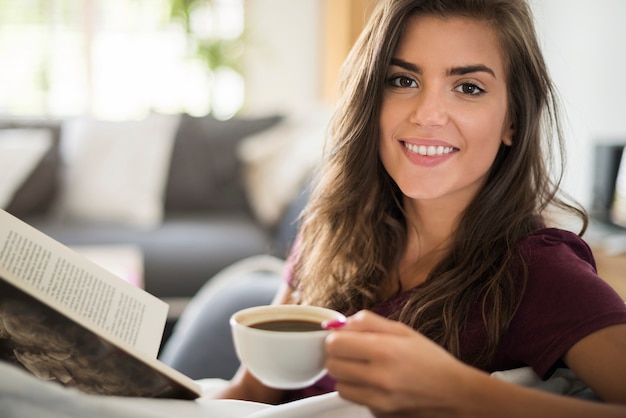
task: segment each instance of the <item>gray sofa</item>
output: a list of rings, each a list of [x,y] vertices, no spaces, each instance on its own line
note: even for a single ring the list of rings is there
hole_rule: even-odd
[[[223,122],[210,116],[200,117],[181,115],[172,151],[164,202],[164,221],[156,228],[133,228],[125,225],[80,223],[60,220],[53,215],[54,201],[60,190],[62,165],[59,150],[63,126],[62,121],[44,120],[0,120],[0,129],[20,129],[36,127],[48,129],[53,133],[54,145],[18,190],[6,210],[67,245],[135,244],[142,249],[144,261],[144,284],[147,291],[163,299],[190,298],[215,274],[236,261],[258,254],[268,254],[284,257],[295,232],[294,220],[302,204],[303,195],[285,215],[285,219],[276,227],[269,228],[257,221],[250,208],[242,182],[240,163],[236,155],[237,144],[246,136],[261,132],[281,122],[281,116],[254,118],[237,117]]]

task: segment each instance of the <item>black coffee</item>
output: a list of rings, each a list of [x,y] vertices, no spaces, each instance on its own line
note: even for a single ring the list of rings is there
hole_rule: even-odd
[[[318,331],[322,329],[320,323],[306,320],[271,320],[250,325],[251,328],[274,331],[293,332],[297,332]]]

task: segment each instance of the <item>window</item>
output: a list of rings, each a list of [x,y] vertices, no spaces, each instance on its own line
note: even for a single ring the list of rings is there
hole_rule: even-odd
[[[167,113],[186,112],[199,115],[211,112],[221,118],[230,117],[242,107],[244,94],[243,79],[237,70],[236,57],[223,54],[226,45],[234,48],[243,37],[243,0],[196,0],[190,14],[189,31],[171,16],[172,0],[0,0],[0,113],[15,115],[44,115],[54,117],[88,114],[103,118],[118,119],[139,117],[151,110]]]

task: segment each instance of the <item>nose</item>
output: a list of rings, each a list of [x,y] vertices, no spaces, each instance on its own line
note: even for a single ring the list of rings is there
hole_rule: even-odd
[[[424,88],[416,96],[413,104],[414,108],[411,113],[411,123],[424,127],[433,127],[445,125],[448,116],[445,104],[445,100],[443,93],[433,88]]]

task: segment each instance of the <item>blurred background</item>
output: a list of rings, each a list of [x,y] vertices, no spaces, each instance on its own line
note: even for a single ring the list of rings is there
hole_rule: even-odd
[[[305,201],[310,174],[320,159],[324,133],[333,104],[338,70],[377,0],[0,0],[0,202],[0,206],[65,244],[92,256],[94,260],[170,303],[170,330],[189,300],[211,278],[233,263],[262,253],[285,257],[295,235],[295,220]],[[626,296],[626,159],[624,149],[626,142],[626,33],[624,0],[531,0],[544,54],[561,98],[568,165],[563,182],[565,191],[585,205],[607,230],[595,227],[588,239],[596,252],[600,274]]]
[[[211,278],[235,262],[258,255],[286,256],[295,234],[296,217],[305,202],[309,176],[318,162],[333,99],[338,68],[358,35],[374,2],[365,0],[0,0],[0,207],[170,304],[170,327],[188,301]]]
[[[101,118],[127,119],[143,114],[147,109],[170,113],[187,112],[197,115],[212,113],[221,118],[227,118],[244,109],[265,111],[282,110],[306,102],[318,101],[323,95],[324,67],[333,53],[323,49],[325,37],[333,39],[333,47],[343,47],[339,28],[328,26],[329,19],[344,19],[344,27],[350,27],[351,13],[362,21],[368,1],[274,0],[0,0],[0,113],[16,115],[42,115],[64,117],[88,113]]]
[[[336,71],[375,0],[0,0],[0,115],[48,116],[57,118],[86,114],[109,119],[138,118],[150,109],[166,113],[186,112],[196,115],[211,113],[220,118],[229,118],[238,112],[265,113],[303,108],[319,101],[331,101]],[[621,82],[626,70],[626,31],[622,20],[626,13],[626,1],[615,0],[532,0],[546,56],[564,103],[570,165],[565,182],[566,190],[586,204],[591,202],[592,147],[596,141],[612,141],[626,137],[623,113],[626,108],[626,83]]]

